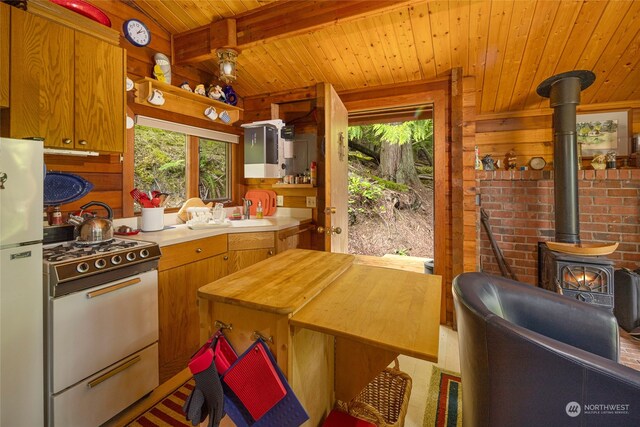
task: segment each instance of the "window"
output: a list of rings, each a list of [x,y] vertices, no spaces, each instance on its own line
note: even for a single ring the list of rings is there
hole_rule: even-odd
[[[134,187],[144,192],[159,191],[169,193],[166,206],[170,208],[180,207],[189,197],[197,197],[209,201],[223,201],[231,199],[231,143],[238,143],[238,136],[146,117],[138,116],[135,128],[134,153]]]

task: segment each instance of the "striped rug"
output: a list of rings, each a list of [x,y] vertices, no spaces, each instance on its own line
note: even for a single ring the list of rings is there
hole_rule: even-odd
[[[426,407],[423,424],[424,427],[462,427],[462,408],[461,399],[462,399],[460,374],[444,370],[437,367],[433,366],[428,392]]]
[[[128,426],[137,427],[157,427],[161,426],[184,427],[193,427],[186,419],[182,410],[182,406],[193,389],[195,384],[193,378],[182,386],[135,420]]]

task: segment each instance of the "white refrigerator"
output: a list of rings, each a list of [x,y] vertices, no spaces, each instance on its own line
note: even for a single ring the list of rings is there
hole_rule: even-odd
[[[42,141],[6,139],[0,138],[0,426],[44,426],[44,322],[43,315],[44,303],[42,245],[43,229],[42,217],[43,205],[43,180],[44,170]]]

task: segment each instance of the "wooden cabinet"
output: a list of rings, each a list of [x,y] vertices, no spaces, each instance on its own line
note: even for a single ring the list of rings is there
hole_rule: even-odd
[[[285,229],[277,232],[277,238],[276,243],[277,253],[283,252],[289,249],[311,249],[311,232],[316,228],[310,223],[306,223],[298,226]]]
[[[158,286],[159,322],[159,361],[160,383],[164,382],[185,368],[190,358],[200,345],[199,334],[199,315],[197,289],[228,274],[227,235],[212,237],[169,246],[162,248],[162,256],[159,263]]]
[[[124,148],[125,124],[125,51],[119,47],[46,19],[12,8],[11,17],[10,135],[15,138],[44,137],[46,147],[99,151],[122,152]]]
[[[237,233],[228,235],[229,253],[229,273],[233,273],[270,257],[275,254],[275,239],[274,232],[257,232],[253,233]]]
[[[10,6],[0,2],[0,107],[9,107],[9,76],[10,38]]]

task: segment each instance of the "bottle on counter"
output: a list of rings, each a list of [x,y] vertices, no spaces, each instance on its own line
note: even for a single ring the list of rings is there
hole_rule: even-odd
[[[49,216],[48,209],[46,208],[44,208],[43,213],[43,226],[45,227],[50,225],[49,222]]]
[[[263,218],[263,209],[261,201],[258,201],[258,204],[256,210],[256,218],[260,219]]]
[[[315,161],[313,161],[312,163],[311,161],[310,174],[310,181],[313,187],[314,185],[314,188],[317,184],[317,165]]]

